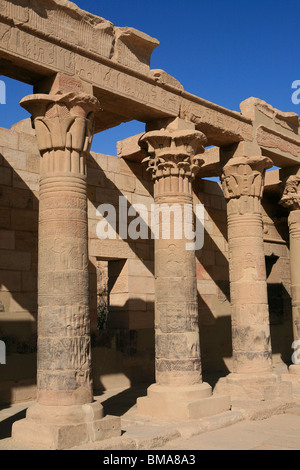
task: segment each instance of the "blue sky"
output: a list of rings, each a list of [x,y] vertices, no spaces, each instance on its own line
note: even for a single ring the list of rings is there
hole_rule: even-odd
[[[275,107],[285,111],[300,112],[300,106],[292,103],[292,82],[300,79],[299,58],[300,4],[299,0],[173,0],[138,0],[110,0],[104,3],[97,0],[76,0],[77,5],[82,8],[109,20],[117,26],[132,26],[158,39],[161,44],[152,54],[151,68],[161,68],[179,80],[186,90],[203,98],[239,112],[239,103],[248,97],[253,96],[263,99]],[[5,81],[7,90],[7,105],[0,105],[0,127],[9,127],[15,122],[29,115],[19,107],[18,100],[33,91],[30,86],[1,77]],[[133,122],[97,135],[94,140],[93,149],[101,153],[116,154],[116,141],[144,130],[144,124]]]

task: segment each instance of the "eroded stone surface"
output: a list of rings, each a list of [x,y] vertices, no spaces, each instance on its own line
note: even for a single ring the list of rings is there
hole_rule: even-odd
[[[290,373],[294,375],[299,375],[300,380],[300,364],[295,364],[299,359],[298,357],[300,349],[300,275],[299,271],[300,251],[300,177],[296,174],[290,176],[285,180],[283,194],[280,203],[291,211],[288,220],[290,239],[290,258],[291,280],[292,288],[291,292],[292,302],[293,326],[294,342],[295,340],[294,349],[295,351],[293,356],[294,360],[294,365],[290,367]]]

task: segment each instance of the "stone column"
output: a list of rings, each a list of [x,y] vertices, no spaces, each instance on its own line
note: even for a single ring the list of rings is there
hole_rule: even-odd
[[[294,347],[295,351],[293,357],[295,363],[288,368],[293,380],[300,381],[300,364],[296,364],[300,359],[300,176],[296,175],[290,175],[285,181],[285,185],[283,195],[280,203],[291,211],[288,219],[290,238],[290,261],[291,281],[292,303],[293,333],[295,342]]]
[[[33,95],[23,99],[20,104],[32,114],[41,156],[39,224],[38,303],[38,355],[37,404],[28,410],[26,419],[16,423],[13,429],[13,436],[18,439],[41,443],[56,449],[60,449],[121,434],[119,418],[104,418],[102,406],[93,400],[93,394],[91,374],[91,350],[89,304],[88,239],[86,158],[92,141],[94,114],[100,108],[97,99],[83,93],[66,93],[68,94]]]
[[[203,144],[207,141],[203,133],[193,130],[166,130],[147,132],[140,140],[141,146],[147,145],[149,156],[146,160],[154,182],[154,199],[157,217],[155,248],[155,328],[156,350],[156,383],[149,388],[147,397],[138,399],[138,413],[144,415],[183,420],[195,419],[212,414],[217,414],[230,408],[230,397],[212,398],[211,386],[202,382],[202,374],[199,339],[197,289],[195,251],[187,248],[187,240],[184,236],[183,223],[192,223],[192,218],[184,217],[184,210],[193,210],[193,201],[192,182],[203,161],[198,155],[204,151]],[[176,214],[170,225],[170,233],[162,227],[169,220],[170,208],[176,204]],[[161,208],[161,218],[157,216]],[[179,219],[183,222],[176,226]]]
[[[227,202],[230,285],[232,319],[233,373],[226,378],[226,383],[230,385],[229,390],[232,396],[245,397],[264,400],[270,398],[277,398],[278,392],[277,384],[279,380],[272,370],[272,354],[265,261],[262,218],[261,201],[263,195],[265,170],[273,165],[271,160],[265,157],[237,157],[230,159],[224,166],[221,178],[225,198]]]

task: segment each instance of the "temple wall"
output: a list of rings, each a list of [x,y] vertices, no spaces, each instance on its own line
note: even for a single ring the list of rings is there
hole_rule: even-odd
[[[129,386],[138,383],[152,383],[154,379],[154,246],[153,240],[118,240],[123,223],[117,218],[117,240],[99,240],[96,231],[97,225],[101,219],[96,211],[100,204],[113,204],[118,214],[120,197],[127,197],[127,210],[136,204],[144,204],[149,210],[153,201],[151,178],[139,163],[132,163],[115,157],[92,153],[88,162],[88,186],[90,297],[94,388],[98,391]],[[6,342],[7,350],[7,364],[0,369],[0,402],[8,403],[34,399],[36,378],[37,261],[39,178],[39,155],[35,136],[28,123],[25,121],[14,126],[12,130],[0,129],[0,339]],[[226,203],[220,185],[216,182],[198,179],[194,186],[195,203],[203,203],[205,207],[205,235],[204,248],[196,252],[201,350],[204,376],[217,377],[231,370],[232,343],[231,338],[229,277],[227,237]],[[289,256],[286,233],[281,233],[275,223],[278,206],[266,199],[264,206],[265,234],[265,249],[268,281],[272,344],[275,366],[285,369],[285,363],[290,361],[292,337],[290,291]]]

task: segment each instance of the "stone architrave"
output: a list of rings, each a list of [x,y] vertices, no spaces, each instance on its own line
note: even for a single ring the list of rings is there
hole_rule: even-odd
[[[102,405],[94,401],[91,374],[91,348],[89,306],[88,237],[87,200],[87,180],[86,157],[90,149],[93,136],[94,114],[100,107],[97,99],[84,93],[66,93],[68,94],[32,95],[21,100],[21,105],[32,114],[41,156],[39,221],[38,314],[38,349],[37,404],[27,410],[27,418],[14,424],[13,435],[15,439],[43,444],[51,448],[61,449],[114,436],[120,435],[120,418],[104,417]]]
[[[224,194],[227,204],[230,286],[232,321],[233,371],[226,377],[225,382],[229,386],[222,389],[228,391],[234,396],[264,400],[279,397],[281,386],[279,379],[273,372],[267,286],[266,278],[261,201],[263,194],[265,169],[272,167],[272,161],[266,157],[237,157],[230,158],[223,168],[221,178]]]
[[[193,201],[192,182],[203,161],[199,156],[204,150],[203,145],[206,141],[205,135],[193,129],[171,129],[147,132],[140,140],[141,147],[147,146],[149,156],[146,160],[154,182],[154,199],[157,213],[161,208],[161,217],[156,216],[155,263],[155,328],[156,350],[156,383],[149,387],[147,397],[139,398],[137,404],[139,414],[163,418],[183,420],[195,419],[223,412],[230,408],[230,397],[212,397],[212,388],[207,384],[202,382],[202,374],[199,337],[196,268],[195,251],[186,249],[187,238],[178,235],[179,225],[176,229],[175,219],[182,215],[186,206],[193,210]],[[178,211],[173,220],[170,216],[170,232],[166,234],[163,224],[167,222],[171,209],[176,204]],[[192,218],[184,222],[193,224]],[[183,215],[180,224],[185,219]]]
[[[288,219],[290,239],[290,262],[291,280],[292,302],[293,331],[294,339],[294,349],[293,360],[294,364],[289,367],[289,371],[292,376],[291,378],[297,381],[300,381],[300,176],[296,175],[291,175],[286,179],[282,198],[280,203],[291,211]]]

